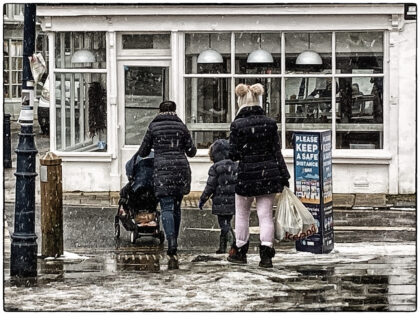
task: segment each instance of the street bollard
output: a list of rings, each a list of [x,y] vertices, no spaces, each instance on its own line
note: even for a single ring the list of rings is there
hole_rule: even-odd
[[[63,254],[63,218],[62,185],[62,173],[61,158],[49,151],[40,161],[41,201],[41,220],[42,242],[42,248],[41,253],[43,257],[56,257]]]
[[[4,122],[3,129],[4,127],[3,142],[3,164],[4,168],[12,168],[11,147],[11,136],[10,119],[11,115],[9,114],[4,114]]]

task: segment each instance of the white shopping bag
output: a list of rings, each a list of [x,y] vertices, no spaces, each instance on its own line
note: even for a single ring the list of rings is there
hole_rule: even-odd
[[[275,215],[275,238],[279,240],[286,240],[295,241],[311,235],[317,232],[317,225],[315,220],[312,215],[302,203],[289,188],[285,187],[279,199],[277,209]]]

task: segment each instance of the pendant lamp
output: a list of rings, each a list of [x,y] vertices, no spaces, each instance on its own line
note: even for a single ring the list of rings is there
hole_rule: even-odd
[[[197,63],[200,64],[206,64],[223,63],[223,58],[221,54],[215,50],[211,48],[211,40],[210,38],[211,34],[209,34],[209,49],[202,51],[199,55],[197,59]]]
[[[310,43],[311,45],[310,38],[310,33],[308,33],[308,50],[304,50],[304,51],[300,53],[296,59],[296,65],[322,65],[322,59],[320,55],[315,51],[310,49]]]
[[[272,55],[267,51],[262,49],[261,46],[261,34],[259,34],[258,43],[259,41],[259,49],[255,50],[249,54],[247,59],[247,63],[273,63],[274,61]]]
[[[96,59],[92,52],[88,50],[84,49],[76,51],[74,54],[73,54],[71,59],[71,63],[91,63],[96,61]]]

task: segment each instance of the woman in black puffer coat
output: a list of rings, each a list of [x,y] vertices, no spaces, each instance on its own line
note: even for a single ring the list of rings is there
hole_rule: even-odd
[[[214,164],[209,168],[207,184],[200,198],[199,204],[199,208],[202,209],[207,200],[211,197],[212,201],[212,214],[217,215],[219,225],[221,230],[219,248],[216,252],[218,255],[226,252],[227,243],[229,237],[232,244],[234,241],[234,234],[231,225],[232,218],[235,213],[235,187],[237,180],[237,162],[233,162],[229,157],[229,142],[224,139],[218,139],[210,146],[209,153],[210,158]]]
[[[153,173],[155,194],[160,203],[162,214],[162,221],[168,244],[168,250],[167,252],[170,257],[170,264],[173,268],[177,268],[177,260],[176,256],[177,248],[177,241],[181,218],[181,204],[183,196],[190,192],[191,174],[189,163],[185,155],[190,157],[194,157],[197,150],[193,142],[190,134],[186,126],[176,114],[176,104],[171,101],[165,101],[160,104],[160,112],[153,120],[150,124],[139,149],[138,154],[142,157],[148,156],[152,148],[154,149],[154,175]]]
[[[236,186],[236,212],[235,221],[236,243],[232,246],[228,260],[232,262],[246,263],[246,255],[249,243],[249,220],[251,204],[255,197],[260,229],[260,247],[261,267],[272,267],[272,258],[275,254],[273,246],[274,236],[274,225],[272,215],[272,210],[275,194],[282,191],[284,186],[289,186],[288,181],[290,177],[280,149],[280,142],[276,123],[273,119],[266,117],[263,109],[259,104],[259,96],[265,92],[261,84],[256,84],[250,87],[240,83],[235,90],[240,108],[231,126],[230,143],[230,156],[233,161],[239,160],[238,177],[238,182]]]

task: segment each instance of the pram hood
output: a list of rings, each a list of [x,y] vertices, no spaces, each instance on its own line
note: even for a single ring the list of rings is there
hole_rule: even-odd
[[[129,181],[132,181],[132,189],[134,193],[140,188],[153,188],[153,174],[154,154],[153,150],[148,156],[144,158],[140,157],[137,153],[127,162],[125,167],[126,169],[126,175]]]

